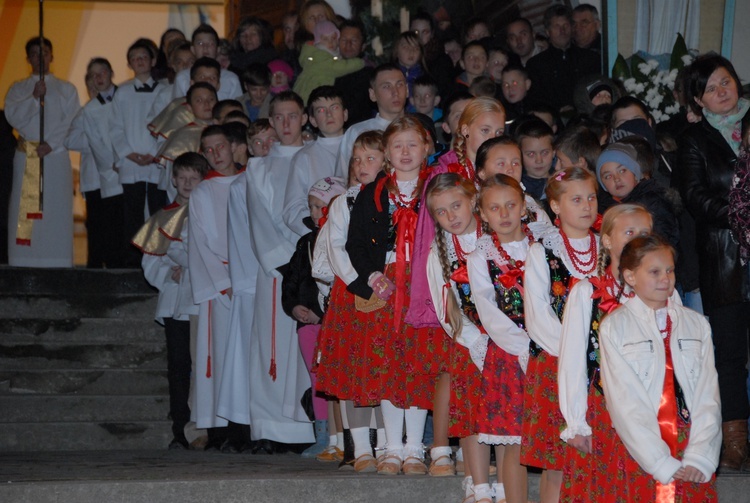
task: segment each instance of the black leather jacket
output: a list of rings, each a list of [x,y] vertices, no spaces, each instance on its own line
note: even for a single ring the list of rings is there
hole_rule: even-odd
[[[685,206],[694,218],[696,225],[696,246],[698,254],[700,271],[700,285],[704,308],[708,315],[712,309],[748,300],[747,281],[747,270],[740,265],[739,248],[731,234],[728,218],[728,196],[732,181],[737,156],[718,131],[705,120],[690,126],[680,138],[677,166],[673,175]],[[750,126],[750,112],[743,119],[743,132]]]

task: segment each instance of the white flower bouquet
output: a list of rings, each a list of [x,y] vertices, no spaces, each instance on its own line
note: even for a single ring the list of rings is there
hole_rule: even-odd
[[[613,78],[619,79],[628,94],[641,100],[646,104],[657,123],[667,120],[679,111],[679,104],[676,100],[673,93],[675,81],[680,70],[691,63],[693,58],[689,53],[682,35],[678,34],[671,55],[665,55],[669,60],[669,68],[663,68],[662,64],[654,58],[647,55],[647,59],[638,54],[631,55],[628,62],[622,55],[618,55],[612,71]],[[659,59],[667,61],[665,57]]]

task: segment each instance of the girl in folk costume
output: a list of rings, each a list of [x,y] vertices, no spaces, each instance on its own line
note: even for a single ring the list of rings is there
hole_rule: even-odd
[[[530,357],[525,382],[521,463],[543,469],[540,485],[541,502],[558,502],[564,463],[565,444],[559,437],[563,422],[559,407],[557,393],[557,364],[563,310],[570,289],[575,282],[595,274],[598,254],[598,238],[591,229],[597,218],[597,184],[593,173],[581,168],[569,168],[558,172],[548,180],[545,191],[552,210],[556,215],[555,223],[560,227],[545,235],[540,243],[533,243],[526,262],[524,293],[525,318],[530,339]]]
[[[487,345],[487,335],[482,331],[471,296],[466,269],[466,257],[473,250],[482,230],[475,212],[477,190],[473,182],[454,173],[444,173],[433,178],[428,185],[425,194],[427,206],[436,224],[436,237],[431,247],[427,265],[427,276],[434,305],[442,327],[453,342],[450,346],[450,373],[441,374],[436,387],[434,410],[434,442],[430,454],[431,459],[430,474],[437,476],[456,474],[450,458],[451,449],[448,445],[448,436],[458,437],[463,448],[467,442],[477,445],[474,433],[474,412],[478,406],[480,398],[480,371]],[[471,494],[471,482],[466,481],[467,497]],[[466,466],[467,479],[471,478],[471,467]]]
[[[387,173],[363,189],[352,210],[350,228],[346,248],[358,277],[348,285],[348,290],[358,296],[357,303],[361,308],[370,311],[364,331],[372,342],[365,355],[365,365],[369,371],[363,378],[361,391],[366,404],[374,405],[380,403],[383,414],[387,445],[386,454],[378,466],[378,473],[397,474],[403,468],[404,474],[425,474],[427,469],[423,462],[424,456],[422,441],[427,410],[432,406],[434,383],[439,374],[447,369],[449,342],[442,332],[432,328],[417,329],[403,323],[409,301],[411,256],[420,201],[426,174],[425,163],[431,139],[417,119],[407,116],[394,121],[384,132],[383,139],[386,146]],[[406,444],[402,441],[404,420],[406,424]]]
[[[497,100],[482,97],[473,99],[468,103],[459,120],[453,148],[438,159],[439,164],[432,171],[431,176],[447,172],[456,173],[477,183],[474,165],[477,151],[484,141],[503,134],[505,125],[505,113],[502,106]],[[412,296],[405,322],[416,327],[428,326],[433,327],[440,326],[430,296],[425,270],[430,247],[435,235],[435,225],[426,207],[422,207],[419,212],[414,250],[412,274]]]
[[[477,413],[476,430],[480,447],[469,454],[474,483],[475,499],[478,503],[491,503],[493,496],[501,501],[525,502],[527,498],[527,469],[520,464],[521,442],[521,420],[523,408],[523,371],[529,359],[529,339],[525,329],[523,293],[524,264],[534,237],[528,226],[521,221],[527,212],[522,188],[516,180],[506,175],[499,174],[486,179],[480,193],[480,214],[489,227],[490,233],[477,240],[476,250],[468,258],[468,272],[476,308],[483,327],[490,337],[482,373],[481,391],[483,398]],[[489,446],[494,444],[498,466],[498,483],[490,487],[488,478]]]
[[[565,428],[559,436],[570,445],[566,452],[561,493],[561,502],[615,502],[627,500],[625,473],[618,464],[628,457],[622,444],[612,427],[605,405],[600,376],[599,362],[599,326],[606,315],[633,296],[617,278],[621,251],[626,244],[636,237],[650,234],[652,227],[652,216],[644,207],[632,204],[622,204],[611,207],[604,215],[601,230],[601,244],[598,262],[597,276],[582,280],[571,288],[562,324],[558,370],[558,384],[560,408],[565,421]]]
[[[718,465],[721,442],[721,416],[718,380],[714,362],[714,351],[710,326],[704,317],[674,302],[674,249],[659,236],[635,238],[623,248],[619,267],[621,276],[635,293],[635,297],[606,317],[600,328],[602,382],[612,423],[635,463],[626,469],[629,501],[652,501],[676,503],[717,501],[714,473]]]
[[[373,181],[383,169],[385,157],[381,131],[368,131],[358,136],[353,145],[353,152],[350,162],[350,186],[344,197],[335,198],[329,208],[325,224],[321,226],[313,257],[313,276],[324,283],[333,284],[318,340],[318,366],[317,371],[318,389],[341,400],[342,407],[346,407],[348,423],[354,445],[355,470],[359,472],[375,472],[376,464],[372,452],[369,434],[372,407],[353,407],[353,402],[366,404],[367,398],[361,394],[363,380],[371,369],[363,362],[370,341],[363,329],[367,315],[355,309],[354,295],[347,291],[347,286],[358,277],[345,248],[349,230],[350,212],[362,188]],[[380,436],[384,444],[384,433],[381,429]],[[336,447],[329,447],[329,452],[335,452]]]

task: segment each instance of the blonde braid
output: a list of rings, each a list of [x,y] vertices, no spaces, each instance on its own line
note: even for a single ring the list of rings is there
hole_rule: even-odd
[[[602,277],[605,275],[606,269],[610,264],[611,262],[609,251],[607,248],[600,244],[600,248],[597,261],[597,276]]]
[[[468,171],[466,164],[466,140],[462,133],[457,133],[456,140],[454,146],[454,151],[456,154],[457,159],[460,165],[464,167]]]
[[[445,237],[445,233],[441,227],[436,222],[436,243],[444,280],[452,289],[451,274],[452,274],[450,261],[448,257],[447,245]],[[459,336],[462,330],[462,314],[452,290],[447,296],[445,309],[453,334],[454,341]]]

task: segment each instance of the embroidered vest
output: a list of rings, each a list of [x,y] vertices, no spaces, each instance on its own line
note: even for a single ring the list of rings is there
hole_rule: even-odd
[[[497,265],[494,260],[487,260],[490,277],[493,283],[496,294],[496,301],[498,308],[520,328],[526,330],[525,324],[522,292],[517,288],[505,288],[500,281],[500,277],[507,272]],[[523,279],[522,275],[517,278],[517,284],[522,285]]]
[[[550,305],[560,321],[562,321],[563,313],[568,294],[573,285],[577,280],[571,274],[561,259],[554,254],[551,250],[545,248],[545,254],[551,282],[550,301]],[[541,353],[542,349],[538,344],[531,340],[530,345],[530,356],[535,357]]]

